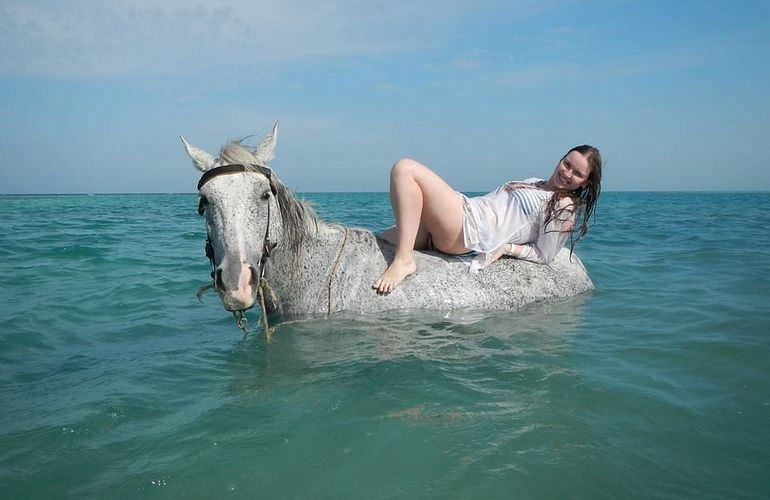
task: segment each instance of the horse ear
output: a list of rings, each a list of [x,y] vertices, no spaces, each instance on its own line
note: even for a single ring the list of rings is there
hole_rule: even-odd
[[[258,163],[265,165],[275,157],[274,151],[277,143],[279,127],[279,123],[276,121],[272,129],[271,133],[267,135],[262,143],[257,148],[255,154]]]
[[[205,151],[195,146],[188,143],[183,136],[179,136],[182,142],[188,155],[189,155],[192,160],[194,167],[203,172],[215,166],[216,161],[214,157]]]

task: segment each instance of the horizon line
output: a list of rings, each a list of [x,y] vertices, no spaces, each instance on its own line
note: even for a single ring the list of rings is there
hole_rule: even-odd
[[[76,192],[54,193],[36,193],[32,192],[22,193],[0,193],[0,196],[83,196],[126,195],[176,195],[199,194],[196,192],[174,192],[160,191],[138,192],[111,192]],[[770,189],[752,190],[737,189],[705,190],[622,190],[603,190],[602,193],[744,193],[748,194],[755,193],[770,193]],[[388,191],[303,191],[291,190],[299,194],[388,194]],[[458,192],[465,193],[485,193],[489,191],[462,190],[458,190]]]

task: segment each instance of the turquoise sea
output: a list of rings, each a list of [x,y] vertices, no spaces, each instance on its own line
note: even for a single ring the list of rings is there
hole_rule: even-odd
[[[536,305],[510,313],[412,311],[371,316],[334,316],[280,326],[270,346],[259,333],[244,338],[213,293],[199,303],[193,292],[209,278],[195,194],[125,195],[0,196],[0,498],[514,498],[529,499],[770,498],[770,193],[612,193],[603,194],[591,232],[576,248],[596,284],[595,292],[569,301]],[[386,193],[307,194],[325,219],[381,230],[392,221]]]

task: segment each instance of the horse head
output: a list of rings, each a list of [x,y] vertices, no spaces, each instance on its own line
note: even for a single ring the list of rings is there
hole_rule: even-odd
[[[207,231],[206,253],[211,262],[213,284],[228,311],[241,311],[251,308],[255,302],[260,281],[270,252],[281,242],[283,234],[281,208],[278,198],[278,181],[267,164],[272,158],[278,135],[278,122],[262,144],[256,148],[243,145],[242,140],[231,142],[222,147],[218,158],[190,144],[181,136],[182,142],[195,167],[203,173],[198,185],[199,201],[198,213],[204,217]]]

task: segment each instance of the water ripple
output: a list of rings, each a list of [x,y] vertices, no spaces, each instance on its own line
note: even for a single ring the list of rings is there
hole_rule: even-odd
[[[279,325],[270,346],[258,333],[244,338],[213,296],[198,303],[193,292],[209,278],[203,250],[205,232],[195,212],[196,195],[0,196],[0,267],[0,429],[0,493],[4,498],[181,496],[398,497],[500,498],[514,495],[525,498],[611,498],[626,497],[749,498],[770,496],[766,473],[770,463],[770,383],[767,300],[770,295],[770,233],[755,228],[770,208],[770,193],[606,193],[589,236],[575,247],[597,285],[595,293],[557,304],[541,304],[510,313],[406,311],[368,316],[341,315]],[[309,195],[322,217],[378,230],[392,223],[386,193]]]

